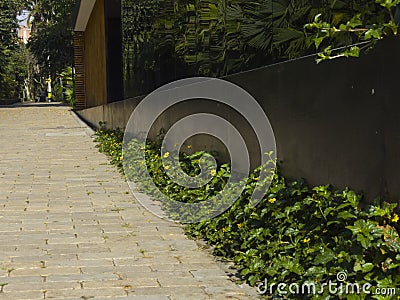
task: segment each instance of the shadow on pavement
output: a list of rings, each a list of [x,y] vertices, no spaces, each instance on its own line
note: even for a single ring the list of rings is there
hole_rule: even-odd
[[[10,105],[2,105],[0,102],[0,108],[9,108],[28,107],[55,107],[68,106],[67,104],[60,102],[27,102],[23,103],[17,103]]]

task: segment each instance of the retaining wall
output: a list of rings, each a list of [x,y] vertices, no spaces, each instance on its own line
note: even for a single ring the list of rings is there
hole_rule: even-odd
[[[400,65],[400,41],[396,39],[382,41],[370,54],[357,59],[343,59],[326,62],[316,65],[314,56],[277,64],[230,76],[225,79],[242,87],[255,97],[268,116],[274,130],[277,143],[279,163],[282,173],[289,178],[304,177],[311,185],[317,185],[330,183],[336,187],[341,188],[348,186],[358,191],[363,191],[368,202],[378,195],[397,203],[400,198],[400,101],[398,89],[398,77]],[[109,127],[124,127],[131,113],[142,97],[130,99],[77,112],[83,119],[97,126],[99,121],[105,121]],[[182,106],[164,118],[160,119],[156,125],[155,132],[162,127],[168,128],[178,117],[187,113],[188,107]],[[197,146],[208,145],[208,149],[219,147],[214,140],[203,137]],[[210,111],[218,111],[218,104],[205,102],[200,106]],[[257,153],[258,149],[256,143],[250,139],[250,153]],[[219,108],[220,114],[224,115],[224,110]]]

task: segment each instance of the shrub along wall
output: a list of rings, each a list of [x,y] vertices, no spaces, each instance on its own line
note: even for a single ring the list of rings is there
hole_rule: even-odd
[[[265,291],[267,295],[278,295],[277,289],[268,289],[264,283],[272,284],[285,283],[299,286],[313,284],[317,291],[314,295],[301,293],[284,295],[291,299],[371,299],[372,293],[378,293],[377,288],[383,288],[392,295],[400,293],[400,259],[399,216],[393,210],[397,204],[377,203],[365,209],[359,207],[360,195],[350,190],[335,190],[328,186],[309,187],[301,180],[289,181],[275,173],[270,189],[260,203],[255,207],[249,201],[258,180],[257,169],[248,178],[244,191],[232,207],[217,218],[186,226],[187,233],[193,237],[204,239],[214,246],[214,253],[234,261],[239,266],[241,275],[252,285],[259,285],[261,293]],[[161,156],[160,144],[149,142],[146,146],[146,159],[142,162],[137,156],[137,151],[124,153],[124,166],[133,166],[146,165],[158,189],[174,200],[192,203],[207,199],[225,186],[230,173],[229,165],[224,164],[210,171],[212,178],[208,184],[198,189],[189,189],[176,185],[165,173]],[[122,132],[102,129],[96,133],[99,150],[108,155],[112,163],[122,169]],[[180,165],[187,174],[194,176],[199,173],[199,158],[203,153],[198,152],[191,155],[180,153]],[[143,167],[125,168],[125,175],[131,179],[136,178],[138,186],[153,195],[154,189],[147,185],[142,175]],[[360,295],[355,291],[347,294],[336,286],[336,292],[325,286],[330,282],[337,284],[357,283],[361,288],[364,284],[369,284],[369,288]],[[374,299],[391,299],[391,297],[373,295]],[[133,139],[129,146],[135,147],[136,143]],[[339,275],[348,278],[341,282]]]

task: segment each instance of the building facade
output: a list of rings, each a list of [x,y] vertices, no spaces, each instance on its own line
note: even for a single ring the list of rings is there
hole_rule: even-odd
[[[82,0],[76,2],[74,17],[74,45],[75,59],[76,109],[81,109],[93,107],[121,100],[123,96],[122,70],[121,29],[121,6],[119,0]]]
[[[27,44],[29,39],[31,35],[31,28],[27,27],[28,26],[21,25],[18,31],[18,38],[25,44]]]

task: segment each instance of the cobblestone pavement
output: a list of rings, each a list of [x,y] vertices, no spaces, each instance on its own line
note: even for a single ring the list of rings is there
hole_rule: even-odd
[[[108,299],[112,298],[139,299],[256,299],[255,290],[245,285],[239,285],[231,281],[221,265],[205,250],[200,249],[197,243],[186,238],[180,226],[155,217],[140,206],[129,192],[128,187],[116,169],[108,164],[107,158],[98,152],[87,128],[77,120],[68,107],[42,104],[0,108],[0,290],[0,299]]]

